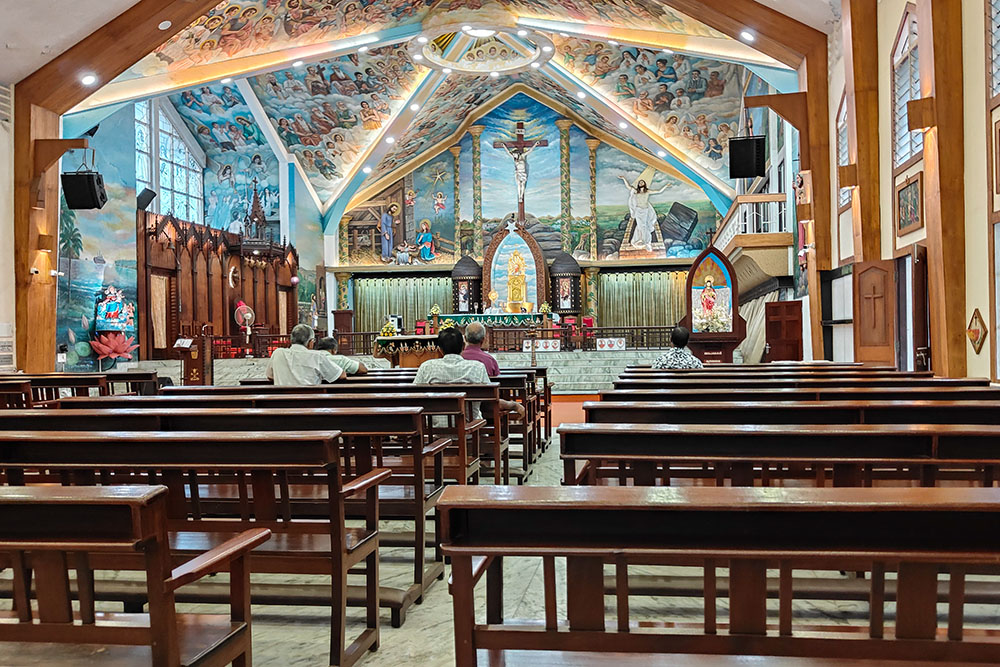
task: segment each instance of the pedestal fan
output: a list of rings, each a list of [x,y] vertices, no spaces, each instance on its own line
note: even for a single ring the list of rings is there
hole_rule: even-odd
[[[252,356],[251,351],[251,327],[255,320],[255,315],[253,309],[248,306],[245,302],[239,301],[234,313],[234,318],[236,322],[245,333],[246,341],[246,355],[248,358]]]

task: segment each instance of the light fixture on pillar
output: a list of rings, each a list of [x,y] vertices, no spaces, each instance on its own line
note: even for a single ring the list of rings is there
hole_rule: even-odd
[[[844,188],[854,188],[859,186],[858,179],[857,163],[852,163],[845,165],[841,165],[837,167],[837,171],[839,187]]]
[[[912,100],[907,103],[907,115],[908,129],[911,131],[926,131],[937,125],[936,114],[936,106],[934,97],[925,97]]]
[[[48,234],[39,234],[37,238],[37,248],[39,252],[49,253],[53,252],[55,245],[55,241],[53,236]]]

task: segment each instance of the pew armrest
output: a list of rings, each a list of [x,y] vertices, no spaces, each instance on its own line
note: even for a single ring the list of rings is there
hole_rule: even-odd
[[[250,551],[270,539],[271,531],[265,527],[247,530],[176,568],[172,571],[170,579],[166,583],[168,590],[174,590],[198,580],[205,576],[224,570],[230,562],[245,555]]]
[[[365,491],[382,483],[389,479],[392,474],[391,470],[383,468],[376,468],[352,480],[343,486],[341,490],[341,496],[346,498]]]
[[[436,440],[423,448],[422,453],[424,457],[437,455],[453,442],[452,438],[443,437]]]
[[[474,432],[483,428],[486,426],[486,420],[482,418],[478,418],[480,419],[473,420],[467,423],[466,427],[466,431],[470,433]]]

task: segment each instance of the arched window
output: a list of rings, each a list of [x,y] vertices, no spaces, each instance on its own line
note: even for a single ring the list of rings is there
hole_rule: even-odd
[[[137,192],[149,187],[158,193],[149,209],[162,214],[171,213],[181,220],[202,223],[204,218],[203,163],[182,136],[178,120],[165,111],[158,100],[140,101],[135,104],[136,136],[136,166]]]
[[[849,162],[848,135],[846,95],[842,98],[836,119],[836,144],[837,166],[846,166]],[[840,209],[844,209],[851,204],[851,193],[849,188],[840,187],[838,199]]]
[[[988,47],[990,71],[987,73],[990,85],[990,97],[1000,96],[1000,0],[988,0],[988,15],[987,20],[989,28],[989,43]]]
[[[920,82],[917,31],[917,19],[915,13],[908,9],[904,16],[893,52],[893,71],[892,88],[893,110],[893,166],[898,167],[921,153],[923,146],[923,134],[918,131],[909,132],[908,123],[907,102],[920,98]]]

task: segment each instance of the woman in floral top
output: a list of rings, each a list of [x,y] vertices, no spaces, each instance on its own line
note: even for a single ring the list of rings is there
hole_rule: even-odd
[[[671,333],[671,341],[674,347],[668,350],[653,362],[652,369],[679,369],[702,368],[703,364],[690,350],[687,345],[691,333],[684,327],[676,326]]]

